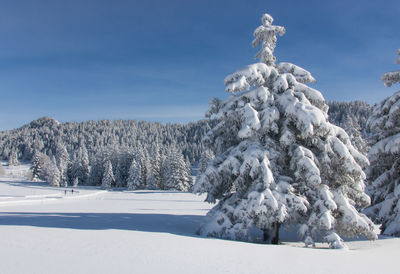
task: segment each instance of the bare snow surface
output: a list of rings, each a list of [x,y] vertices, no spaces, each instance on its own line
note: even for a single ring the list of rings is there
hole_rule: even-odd
[[[385,238],[373,242],[360,240],[347,242],[350,250],[330,250],[324,245],[317,245],[317,248],[304,248],[302,243],[283,238],[283,244],[278,246],[255,244],[200,237],[195,233],[211,205],[203,202],[204,197],[187,193],[151,191],[104,191],[98,188],[78,187],[71,193],[69,187],[66,194],[64,188],[53,188],[39,182],[30,182],[22,178],[28,167],[23,165],[9,170],[5,165],[6,175],[0,175],[0,273],[397,273],[397,259],[400,247],[400,238]]]

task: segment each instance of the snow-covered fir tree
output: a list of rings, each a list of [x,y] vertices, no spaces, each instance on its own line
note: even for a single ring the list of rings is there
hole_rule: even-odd
[[[152,147],[151,156],[151,161],[150,159],[151,165],[151,169],[152,177],[154,188],[158,189],[162,189],[163,188],[162,179],[162,158],[160,154],[160,147],[159,143],[154,143],[156,144]]]
[[[118,155],[116,156],[117,160],[116,170],[115,175],[116,186],[118,187],[122,187],[127,186],[127,180],[129,175],[129,171],[130,165],[132,158],[129,152],[129,149],[125,148],[124,151],[119,151]]]
[[[59,187],[60,187],[60,172],[58,168],[57,167],[56,161],[54,156],[50,158],[48,156],[44,155],[43,168],[41,174],[41,179],[47,181],[50,186]]]
[[[327,113],[328,107],[321,93],[305,84],[316,82],[309,72],[291,63],[275,63],[276,58],[273,54],[278,34],[283,35],[285,31],[284,27],[272,25],[273,18],[266,13],[262,17],[262,25],[255,30],[253,46],[262,46],[256,56],[260,61],[225,77],[226,91],[232,94],[225,102],[213,98],[208,115],[215,117],[220,121],[206,136],[205,142],[213,146],[216,156],[210,163],[195,185],[194,191],[198,193],[207,192],[207,202],[219,202],[208,214],[208,222],[198,231],[204,235],[250,241],[249,229],[255,227],[263,231],[265,240],[269,233],[273,231],[272,243],[279,243],[279,229],[281,225],[297,227],[300,235],[307,243],[311,243],[321,236],[334,248],[345,247],[340,236],[351,236],[363,235],[371,239],[376,239],[379,230],[368,217],[356,210],[369,205],[370,199],[364,192],[364,183],[365,175],[362,169],[369,161],[353,147],[347,133],[341,128],[329,123]]]
[[[102,178],[104,170],[104,167],[106,160],[110,159],[110,153],[108,153],[105,149],[101,149],[94,155],[93,156],[91,162],[91,166],[88,181],[88,185],[96,186],[97,185],[101,185]]]
[[[9,166],[18,166],[20,164],[18,158],[18,154],[16,150],[14,149],[13,149],[10,154],[9,156],[8,163]]]
[[[50,169],[47,174],[48,174],[47,179],[47,181],[51,186],[60,187],[60,173],[59,169],[58,169],[56,164],[52,161],[51,162]]]
[[[144,189],[148,188],[149,184],[149,179],[151,175],[151,167],[147,151],[146,152],[140,144],[139,143],[139,147],[137,149],[136,160],[138,165],[139,171],[139,176],[141,185],[137,187],[140,189]]]
[[[106,163],[104,170],[102,181],[102,183],[101,185],[103,189],[110,189],[114,183],[115,181],[111,161],[108,160]]]
[[[371,164],[367,172],[369,183],[368,189],[372,199],[372,206],[367,209],[366,213],[372,217],[377,222],[382,224],[382,230],[384,234],[396,236],[400,236],[400,90],[373,107],[373,113],[369,119],[367,125],[372,134],[371,141],[372,146],[368,154],[369,159]],[[400,71],[395,71],[384,74],[382,78],[386,86],[390,87],[393,84],[400,83]],[[400,56],[397,61],[400,65]]]
[[[68,173],[69,159],[69,155],[67,151],[65,146],[60,142],[62,141],[58,141],[56,145],[56,151],[55,158],[57,167],[60,173],[60,186],[65,187],[69,186],[68,185]]]
[[[166,161],[166,173],[165,175],[166,189],[173,189],[181,191],[188,191],[192,186],[192,182],[188,168],[186,164],[183,156],[176,148],[172,148],[170,153]]]
[[[35,180],[39,180],[41,176],[43,166],[44,162],[43,158],[43,154],[39,152],[35,152],[32,159],[32,164],[30,169],[32,173],[32,179]]]
[[[137,162],[136,158],[133,158],[130,166],[128,179],[127,180],[127,186],[128,190],[132,190],[139,189],[143,186],[142,182],[140,180],[140,171],[139,166]]]
[[[89,162],[87,150],[83,143],[81,142],[77,151],[77,152],[72,161],[70,180],[72,180],[72,181],[76,178],[80,179],[79,180],[82,184],[86,184],[87,181],[89,176],[90,171],[89,168]]]

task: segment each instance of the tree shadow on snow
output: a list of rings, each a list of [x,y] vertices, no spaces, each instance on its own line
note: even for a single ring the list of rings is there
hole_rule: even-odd
[[[0,212],[0,226],[27,226],[51,228],[77,229],[80,230],[106,230],[110,229],[121,230],[127,230],[149,232],[169,233],[184,236],[201,237],[196,235],[196,231],[204,220],[204,216],[188,215],[154,214],[110,213],[52,213],[30,212]]]
[[[130,191],[124,191],[126,192],[130,192],[136,195],[145,194],[184,194],[189,192],[185,192],[174,190],[153,190],[149,191],[143,190],[134,190]]]

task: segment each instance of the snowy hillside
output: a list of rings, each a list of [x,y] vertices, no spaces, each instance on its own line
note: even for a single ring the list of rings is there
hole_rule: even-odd
[[[51,187],[45,182],[33,182],[28,180],[30,172],[29,170],[30,166],[29,164],[8,167],[4,161],[0,161],[0,163],[5,174],[0,175],[0,207],[14,205],[28,205],[49,203],[61,199],[65,200],[93,196],[104,193],[106,191],[93,187],[82,187],[77,189],[75,188],[73,193],[71,188],[65,188]]]
[[[327,249],[327,245],[319,245],[315,248],[304,248],[301,242],[293,241],[289,234],[282,234],[283,244],[279,246],[255,244],[200,237],[195,233],[211,206],[203,202],[204,197],[187,193],[160,191],[135,191],[107,192],[95,188],[77,187],[72,195],[70,187],[66,195],[63,188],[52,188],[41,183],[30,182],[25,179],[9,175],[16,170],[5,167],[7,175],[0,176],[0,236],[0,254],[1,260],[0,273],[251,273],[394,273],[397,268],[396,259],[400,243],[400,239],[386,238],[374,242],[366,241],[347,241],[350,251]],[[22,170],[28,166],[22,166],[16,168]]]

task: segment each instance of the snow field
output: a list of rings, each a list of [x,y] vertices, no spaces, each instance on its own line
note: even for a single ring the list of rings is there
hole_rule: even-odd
[[[287,242],[279,246],[252,244],[248,243],[198,237],[195,233],[210,206],[202,202],[203,198],[189,193],[145,191],[139,192],[108,192],[91,199],[76,199],[72,202],[61,199],[55,202],[31,205],[25,204],[0,207],[0,234],[8,236],[0,238],[1,273],[25,273],[29,269],[29,273],[174,273],[375,273],[393,273],[395,268],[395,259],[400,243],[399,239],[385,239],[374,242],[366,241],[348,241],[350,251],[330,250],[321,245],[317,249],[304,248],[301,242]]]
[[[161,191],[102,191],[81,187],[75,189],[79,194],[73,199],[68,199],[59,193],[57,188],[48,187],[40,183],[0,177],[0,194],[11,197],[20,203],[9,204],[5,203],[0,207],[0,248],[0,273],[248,273],[395,273],[397,265],[396,261],[400,240],[396,238],[387,238],[374,241],[347,241],[350,250],[330,250],[326,244],[317,244],[317,248],[304,248],[304,243],[289,240],[287,232],[282,234],[283,244],[279,246],[256,244],[201,237],[195,234],[211,205],[203,202],[205,196],[199,196],[188,193]],[[42,202],[32,203],[30,195]],[[51,195],[64,198],[48,200]],[[35,194],[28,193],[35,190]]]
[[[25,177],[29,176],[29,172],[30,164],[24,164],[17,166],[8,166],[5,162],[0,162],[6,174],[0,176],[0,207],[4,206],[22,204],[35,204],[52,202],[61,199],[72,199],[95,196],[103,193],[106,191],[93,187],[80,187],[79,189],[51,187],[45,182],[34,182],[30,181]]]
[[[29,164],[23,164],[16,166],[8,166],[7,162],[5,161],[0,161],[0,165],[5,174],[0,174],[1,177],[12,178],[19,178],[17,179],[25,178],[30,174],[30,170],[29,170],[31,165]]]

